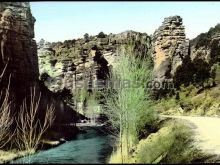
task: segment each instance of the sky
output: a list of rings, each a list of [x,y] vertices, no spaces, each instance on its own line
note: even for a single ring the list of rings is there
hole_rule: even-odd
[[[50,42],[54,42],[80,38],[86,33],[90,35],[96,35],[102,31],[107,34],[112,33],[119,33],[128,30],[133,30],[139,32],[144,32],[150,35],[161,25],[165,17],[179,15],[183,18],[183,24],[185,27],[186,36],[190,39],[194,38],[201,33],[206,32],[220,22],[220,2],[140,2],[124,2],[119,2],[30,2],[33,16],[36,18],[35,29],[35,38],[37,42],[42,38]]]

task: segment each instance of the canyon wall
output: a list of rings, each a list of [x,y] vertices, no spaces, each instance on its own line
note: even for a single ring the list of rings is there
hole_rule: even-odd
[[[212,86],[214,83],[213,78],[214,70],[213,66],[219,59],[219,24],[208,32],[200,35],[191,41],[186,38],[185,29],[183,23],[183,19],[179,16],[171,16],[164,19],[161,26],[157,29],[153,35],[149,36],[145,33],[140,33],[132,31],[127,31],[117,34],[112,34],[101,36],[88,36],[84,38],[69,40],[63,42],[49,43],[43,40],[38,43],[38,50],[39,64],[41,77],[44,81],[47,87],[53,92],[60,91],[65,88],[73,91],[76,85],[75,82],[84,81],[91,82],[91,80],[104,79],[104,72],[108,72],[110,68],[114,66],[118,48],[128,45],[132,43],[135,46],[134,51],[138,51],[141,56],[146,56],[151,54],[154,65],[153,73],[154,79],[161,84],[160,88],[155,90],[156,95],[163,95],[178,88],[183,84],[186,85],[193,84],[201,86],[203,88],[205,82]],[[98,60],[95,57],[101,58],[103,60]]]
[[[11,100],[16,103],[14,104],[19,106],[25,97],[29,97],[30,88],[34,86],[38,86],[39,71],[38,64],[37,47],[36,43],[34,39],[34,27],[35,19],[32,15],[30,10],[30,6],[28,2],[0,2],[0,40],[1,44],[0,55],[1,53],[0,59],[1,73],[4,72],[4,74],[1,80],[1,89],[6,88],[10,83],[10,92]]]
[[[38,49],[39,65],[41,77],[45,81],[45,85],[52,91],[55,92],[60,91],[65,88],[70,90],[74,93],[76,82],[84,81],[88,82],[88,88],[90,84],[96,85],[97,80],[103,80],[107,79],[109,73],[109,69],[114,66],[117,53],[121,46],[129,45],[130,44],[134,46],[134,51],[138,51],[140,55],[145,56],[150,48],[151,46],[151,40],[149,36],[144,33],[140,33],[132,31],[127,31],[117,34],[112,34],[104,36],[101,39],[98,35],[96,36],[91,36],[87,39],[83,38],[75,40],[69,40],[62,43],[61,42],[53,43],[49,43],[43,40],[38,43]]]
[[[10,78],[10,82],[11,96],[15,97],[12,99],[20,103],[26,94],[27,90],[29,91],[31,86],[32,86],[37,82],[39,75],[37,49],[36,43],[34,39],[34,27],[35,19],[32,15],[30,10],[30,6],[28,2],[1,2],[0,5],[0,55],[1,53],[0,60],[0,64],[1,74],[5,70],[4,76],[2,77],[1,84],[2,88],[7,86],[9,82],[9,76]]]
[[[57,129],[60,124],[64,124],[69,123],[76,121],[77,113],[65,104],[60,96],[49,91],[39,79],[39,73],[37,49],[37,45],[34,39],[34,28],[35,18],[32,16],[29,2],[1,2],[0,5],[0,73],[5,73],[1,75],[0,88],[1,92],[5,90],[9,85],[11,106],[11,111],[13,115],[17,116],[20,110],[20,108],[25,98],[29,105],[31,92],[30,91],[35,89],[36,95],[35,101],[41,96],[41,99],[39,109],[38,118],[44,120],[44,114],[46,113],[48,105],[53,104],[55,108],[55,120],[54,125]],[[55,130],[62,134],[62,130]],[[74,130],[72,127],[72,134],[74,134]]]

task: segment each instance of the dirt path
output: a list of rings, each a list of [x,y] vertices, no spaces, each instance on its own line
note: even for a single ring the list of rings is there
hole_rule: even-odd
[[[160,115],[163,119],[163,117],[168,118],[176,118],[181,119],[187,121],[195,133],[195,145],[201,149],[203,151],[207,153],[220,155],[220,118],[214,117],[200,117],[182,116],[176,116],[164,115]]]

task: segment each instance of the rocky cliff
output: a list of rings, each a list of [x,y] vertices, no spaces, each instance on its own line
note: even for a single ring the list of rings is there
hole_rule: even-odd
[[[178,70],[185,65],[184,61],[188,56],[189,58],[189,41],[186,37],[185,32],[185,28],[183,25],[182,18],[179,16],[172,16],[164,19],[164,21],[160,27],[156,30],[153,36],[153,49],[152,55],[154,63],[154,75],[155,79],[161,83],[172,82],[176,83],[175,78],[178,74]]]
[[[186,38],[185,29],[182,18],[179,16],[171,16],[166,18],[165,18],[162,24],[155,32],[152,37],[144,33],[140,33],[132,31],[127,31],[122,33],[97,36],[87,36],[84,38],[70,40],[64,41],[66,42],[49,43],[43,40],[38,43],[38,53],[40,72],[41,78],[49,89],[54,92],[61,91],[65,88],[72,91],[72,94],[77,85],[76,82],[85,81],[89,83],[94,82],[99,79],[106,79],[109,71],[109,68],[114,66],[117,50],[122,46],[133,44],[134,46],[134,51],[138,51],[141,56],[145,56],[151,52],[154,65],[153,74],[154,72],[154,79],[161,83],[159,90],[157,88],[155,92],[162,96],[173,89],[168,89],[173,87],[178,88],[183,84],[188,85],[192,83],[204,87],[204,82],[208,82],[212,85],[214,84],[214,80],[209,81],[214,73],[213,64],[219,61],[219,24],[215,28],[211,28],[209,32],[200,35],[191,41]]]
[[[31,15],[30,6],[28,2],[1,2],[0,10],[1,12],[0,16],[1,16],[0,26],[1,58],[0,64],[1,66],[1,71],[5,70],[4,76],[2,77],[1,86],[2,88],[7,86],[9,82],[9,78],[10,76],[10,87],[14,101],[23,100],[26,95],[30,89],[32,87],[36,85],[38,81],[39,73],[38,64],[37,47],[36,43],[34,39],[34,28],[35,18]]]
[[[21,104],[22,104],[24,99],[30,100],[30,90],[35,88],[36,93],[36,97],[41,97],[39,112],[38,117],[42,120],[48,105],[53,104],[55,107],[55,115],[56,117],[54,125],[58,125],[73,122],[76,120],[76,112],[75,112],[63,102],[61,97],[57,94],[55,94],[48,90],[39,80],[39,72],[37,50],[37,45],[34,39],[34,28],[35,18],[32,16],[29,2],[1,2],[0,5],[0,73],[5,73],[1,77],[0,86],[0,90],[3,91],[7,88],[10,83],[10,100],[13,102],[11,111],[16,117],[16,113],[19,113]],[[61,132],[64,130],[57,130]]]
[[[165,85],[161,85],[161,89],[156,91],[160,94],[166,93],[166,89],[163,87],[167,87],[167,82],[173,82],[175,88],[179,88],[181,84],[189,85],[190,83],[194,84],[203,88],[208,84],[208,86],[213,86],[214,83],[213,76],[215,72],[214,64],[219,61],[219,50],[220,52],[219,41],[220,37],[219,36],[220,28],[219,24],[213,28],[210,29],[209,32],[201,34],[197,37],[190,41],[186,39],[185,30],[181,16],[172,16],[164,19],[164,21],[160,27],[154,33],[152,41],[153,41],[152,55],[154,63],[154,75],[155,79],[161,83],[165,83]]]
[[[49,43],[43,40],[38,43],[38,50],[39,64],[41,77],[45,82],[49,89],[54,92],[59,91],[65,88],[70,90],[74,92],[76,86],[81,84],[75,84],[75,82],[79,83],[80,81],[84,81],[88,82],[88,87],[90,83],[91,84],[96,85],[97,80],[103,80],[107,79],[109,72],[110,67],[114,66],[115,62],[115,58],[117,55],[117,51],[121,46],[130,44],[134,46],[135,51],[138,51],[140,55],[145,55],[151,46],[151,41],[150,37],[146,34],[132,31],[126,31],[118,34],[114,34],[106,35],[102,37],[96,36],[91,36],[86,39],[69,40],[62,43],[61,42],[55,43]]]
[[[194,39],[190,41],[191,49],[191,59],[193,60],[197,59],[201,59],[207,62],[208,63],[215,63],[215,62],[220,60],[219,53],[219,49],[220,31],[220,24],[217,24],[215,27],[211,28],[210,29],[208,32],[204,33],[201,34]]]
[[[13,99],[19,102],[24,98],[25,94],[30,88],[38,80],[39,74],[38,63],[37,50],[36,43],[34,39],[34,27],[35,19],[32,15],[30,10],[30,6],[28,2],[1,2],[0,5],[0,55],[1,53],[0,59],[0,63],[1,73],[7,65],[5,74],[2,79],[1,83],[1,87],[6,87],[9,81],[9,77],[11,76],[10,82],[11,84],[10,88],[12,93]]]

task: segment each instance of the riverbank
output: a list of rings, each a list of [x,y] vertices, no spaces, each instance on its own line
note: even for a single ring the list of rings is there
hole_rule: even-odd
[[[36,151],[31,152],[31,153],[27,151],[22,151],[14,150],[6,151],[0,150],[0,164],[10,163],[8,162],[15,160],[19,158],[24,157],[28,155],[36,153],[34,152]]]
[[[40,149],[37,151],[34,150],[30,151],[22,151],[15,149],[4,151],[6,150],[0,150],[0,164],[3,164],[8,163],[17,159],[28,156],[35,154],[41,151],[41,150],[45,150],[50,149],[56,147],[57,147],[62,144],[66,142],[65,141],[64,139],[60,139],[59,141],[46,140],[42,140]]]
[[[33,151],[35,150],[29,152],[27,151],[21,151],[16,149],[6,150],[8,151],[2,150],[0,150],[0,164],[7,163],[9,163],[18,159],[22,159],[24,157],[29,157],[34,154],[38,154],[38,153],[52,149],[56,147],[58,147],[63,144],[70,141],[78,139],[76,138],[83,135],[81,134],[87,134],[87,131],[91,129],[95,130],[97,133],[99,137],[100,135],[100,130],[103,126],[102,124],[98,125],[94,125],[82,124],[79,123],[80,126],[78,128],[77,134],[73,134],[75,135],[67,138],[68,139],[60,138],[58,141],[57,139],[55,140],[47,139],[49,138],[48,134],[46,139],[42,139],[41,143],[40,143],[38,148],[37,151]],[[68,131],[69,133],[69,130]]]
[[[17,159],[9,163],[28,163],[32,164],[45,163],[53,163],[57,164],[64,163],[70,164],[68,163],[94,163],[98,164],[103,163],[107,163],[109,159],[112,152],[112,138],[110,135],[106,135],[100,134],[100,132],[95,129],[87,129],[87,133],[78,134],[73,140],[69,141],[67,141],[61,145],[58,146],[50,149],[41,151],[30,156]]]
[[[0,164],[3,164],[8,163],[12,161],[17,159],[35,154],[38,152],[42,151],[41,150],[37,151],[34,150],[30,151],[22,151],[15,149],[11,149],[13,150],[4,151],[6,150],[0,150]],[[64,143],[65,141],[61,139],[60,141],[43,140],[42,141],[41,148],[44,150],[59,146],[60,145]]]

